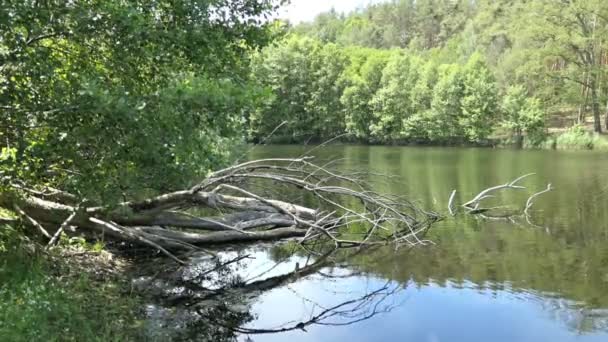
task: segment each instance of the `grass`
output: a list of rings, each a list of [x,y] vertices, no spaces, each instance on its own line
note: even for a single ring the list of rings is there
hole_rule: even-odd
[[[575,125],[564,132],[550,137],[544,142],[544,147],[557,149],[586,150],[608,150],[608,138],[599,134],[587,131],[583,126]]]
[[[125,294],[118,282],[95,280],[85,272],[76,272],[66,275],[65,268],[70,266],[57,264],[58,258],[53,258],[33,249],[20,232],[8,226],[0,226],[0,339],[8,341],[128,341],[137,339],[138,323],[135,312],[138,305],[137,298]]]

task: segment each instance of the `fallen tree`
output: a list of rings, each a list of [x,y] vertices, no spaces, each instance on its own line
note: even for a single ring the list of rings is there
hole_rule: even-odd
[[[342,174],[311,162],[309,157],[291,159],[281,158],[254,160],[229,167],[212,173],[203,181],[188,189],[158,195],[139,201],[127,201],[111,205],[93,205],[75,195],[56,189],[34,189],[22,184],[12,184],[10,190],[0,194],[0,206],[18,213],[23,223],[32,227],[52,245],[60,234],[91,233],[156,248],[181,263],[172,253],[177,250],[190,250],[212,245],[240,242],[264,241],[296,238],[304,246],[312,241],[324,239],[340,247],[392,243],[410,245],[423,244],[422,235],[439,216],[431,212],[427,212],[405,199],[379,194],[373,191],[360,179],[353,175]]]

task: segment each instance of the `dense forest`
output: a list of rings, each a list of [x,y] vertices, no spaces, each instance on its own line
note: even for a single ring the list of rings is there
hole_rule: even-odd
[[[249,117],[250,137],[255,140],[263,139],[285,120],[286,125],[272,135],[279,141],[301,142],[327,139],[346,132],[345,140],[376,143],[427,142],[436,143],[484,143],[489,138],[520,144],[534,146],[567,145],[573,139],[581,139],[588,148],[599,138],[586,132],[608,130],[607,62],[606,45],[608,22],[608,3],[600,0],[570,1],[481,0],[396,0],[371,5],[348,14],[331,11],[318,15],[313,22],[294,25],[285,22],[286,37],[256,54],[253,60],[253,78],[270,89],[273,95]]]

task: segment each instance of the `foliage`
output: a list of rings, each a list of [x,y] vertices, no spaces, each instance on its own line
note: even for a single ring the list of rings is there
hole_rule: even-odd
[[[371,134],[379,141],[391,141],[399,139],[403,131],[402,126],[403,121],[415,113],[415,105],[412,98],[412,89],[409,85],[417,84],[418,76],[418,70],[422,62],[418,57],[400,53],[395,53],[391,57],[382,72],[382,76],[380,88],[376,93],[371,101],[374,117],[373,123],[371,125]]]
[[[281,1],[267,0],[128,1],[88,1],[4,1],[0,6],[0,140],[3,148],[15,149],[15,157],[10,160],[4,158],[1,171],[5,177],[47,184],[81,193],[90,199],[111,199],[129,196],[143,188],[163,190],[177,186],[201,176],[212,166],[225,160],[230,141],[240,136],[244,113],[250,111],[259,95],[248,81],[248,52],[264,45],[272,38],[271,23],[264,23],[263,18],[272,12]]]
[[[376,143],[389,143],[405,141],[447,142],[452,141],[478,142],[488,137],[495,124],[498,97],[496,83],[481,54],[474,54],[463,64],[441,64],[431,59],[425,62],[422,55],[414,51],[397,49],[387,50],[353,47],[340,47],[332,43],[325,43],[293,34],[276,45],[266,48],[254,58],[254,77],[272,92],[271,100],[257,110],[250,118],[250,139],[261,140],[274,132],[275,141],[301,142],[311,140],[325,140],[347,131],[353,140]],[[277,132],[273,130],[284,121],[288,123]]]
[[[407,96],[394,97],[396,102],[385,101],[388,94],[397,89],[387,81],[378,93],[373,108],[368,108],[370,103],[359,96],[350,95],[350,91],[361,89],[364,82],[354,82],[356,89],[348,89],[349,94],[344,100],[361,99],[347,102],[355,111],[353,115],[348,108],[345,114],[362,120],[352,120],[349,132],[366,141],[387,142],[406,139],[439,141],[456,134],[459,140],[479,142],[492,135],[493,129],[505,124],[498,117],[498,108],[502,102],[496,94],[507,94],[511,87],[521,86],[527,89],[526,96],[532,98],[527,106],[533,111],[546,113],[547,123],[562,125],[573,122],[585,124],[590,113],[593,117],[593,129],[599,133],[602,123],[608,126],[608,114],[602,110],[608,99],[605,85],[608,80],[607,35],[608,2],[599,0],[561,1],[544,0],[538,1],[510,0],[506,1],[434,0],[396,0],[388,2],[375,3],[346,14],[331,12],[321,14],[311,23],[305,23],[292,27],[293,32],[343,46],[350,53],[356,45],[360,51],[370,48],[378,49],[378,53],[401,47],[401,54],[418,57],[427,63],[432,61],[437,71],[445,64],[456,64],[465,69],[460,72],[467,90],[460,107],[446,118],[459,120],[458,126],[450,122],[447,132],[441,117],[448,114],[441,108],[440,99],[435,99],[435,110],[425,103],[411,113],[407,107],[401,114],[401,124],[390,108],[400,101],[407,102]],[[411,91],[413,105],[420,104],[416,99],[421,94],[425,102],[430,98],[429,89],[439,97],[439,90],[431,86],[407,90],[411,85],[399,79],[403,88],[399,92]],[[545,138],[537,126],[532,133],[525,133],[526,144],[537,145]],[[450,96],[444,88],[443,95]]]
[[[606,52],[605,48],[608,35],[608,2],[600,0],[566,1],[557,3],[548,0],[538,1],[531,5],[524,18],[535,18],[528,30],[533,33],[532,42],[541,47],[546,61],[558,66],[548,72],[549,77],[560,80],[575,89],[582,86],[582,94],[578,94],[579,102],[589,102],[593,115],[595,132],[601,132],[600,105],[602,94],[602,81],[606,79]]]
[[[87,275],[65,275],[60,278],[53,275],[58,266],[56,261],[50,262],[41,254],[28,252],[22,245],[26,243],[23,239],[23,235],[13,228],[0,226],[0,245],[5,247],[0,253],[0,277],[3,281],[0,285],[0,333],[3,339],[9,341],[87,341],[132,340],[137,338],[137,321],[135,315],[136,299],[123,294],[119,286],[110,282],[96,283]]]
[[[563,133],[558,135],[555,139],[555,147],[559,149],[604,149],[607,147],[608,143],[596,133],[590,133],[583,127],[579,125],[575,125]]]
[[[341,76],[346,60],[339,49],[333,44],[321,44],[313,39],[291,36],[277,44],[265,49],[254,57],[253,77],[261,84],[272,90],[273,96],[255,111],[250,118],[250,134],[256,139],[261,139],[286,120],[286,125],[276,134],[275,138],[281,136],[290,141],[303,141],[312,137],[322,139],[329,138],[342,132],[344,121],[342,117],[343,112],[339,100],[343,87]]]
[[[531,98],[527,96],[527,92],[525,88],[521,86],[513,86],[508,89],[506,94],[503,98],[501,106],[502,116],[502,123],[503,127],[508,128],[519,142],[523,137],[524,132],[529,140],[530,145],[537,146],[542,142],[545,137],[545,131],[544,114],[539,100],[535,98]]]
[[[350,67],[345,71],[345,78],[347,85],[341,97],[341,102],[344,106],[346,125],[346,131],[358,139],[365,140],[370,139],[371,133],[371,123],[373,119],[372,99],[381,86],[382,72],[388,61],[389,53],[376,50],[364,49],[356,52],[352,58]]]
[[[374,3],[362,9],[351,13],[345,16],[332,11],[320,15],[311,23],[300,24],[294,28],[296,32],[314,37],[326,42],[339,43],[345,45],[358,45],[376,48],[411,47],[426,49],[443,45],[460,30],[468,18],[474,14],[472,1],[466,0],[397,0],[388,2]]]
[[[462,115],[459,124],[464,127],[464,134],[467,139],[471,141],[479,141],[488,137],[492,131],[494,124],[494,120],[497,115],[498,101],[497,87],[493,76],[485,63],[484,58],[480,53],[475,53],[469,59],[463,70],[464,76],[463,75],[464,94],[461,100]]]

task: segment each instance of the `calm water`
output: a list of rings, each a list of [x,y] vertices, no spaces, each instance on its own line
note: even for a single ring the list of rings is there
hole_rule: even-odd
[[[404,195],[427,208],[444,213],[452,190],[457,189],[457,199],[462,203],[489,186],[503,183],[530,172],[537,173],[524,182],[530,191],[507,191],[496,202],[523,205],[528,195],[552,183],[556,191],[540,196],[535,205],[529,223],[522,219],[515,222],[485,220],[469,217],[450,218],[434,226],[427,236],[436,245],[411,249],[385,248],[352,258],[347,264],[331,267],[264,292],[255,299],[250,307],[256,318],[245,327],[262,329],[275,328],[307,320],[329,308],[351,301],[348,305],[338,307],[338,313],[320,320],[322,324],[277,334],[239,335],[243,341],[509,341],[608,341],[608,154],[592,152],[522,151],[482,149],[331,146],[312,152],[321,160],[343,158],[340,168],[363,170],[395,177],[369,176],[378,191]],[[295,262],[304,262],[300,257],[293,257],[274,268],[272,253],[259,252],[251,263],[251,274],[270,267],[276,275],[293,269]],[[306,148],[294,146],[258,147],[251,158],[299,156]],[[375,291],[375,296],[359,300]]]

